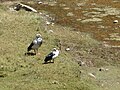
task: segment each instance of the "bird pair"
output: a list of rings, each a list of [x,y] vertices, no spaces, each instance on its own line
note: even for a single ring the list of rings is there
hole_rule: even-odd
[[[41,34],[36,34],[36,37],[35,38],[31,43],[27,49],[28,53],[32,50],[34,50],[35,54],[39,53],[38,52],[39,47],[42,45],[43,40]],[[59,50],[56,49],[56,48],[52,48],[54,49],[46,56],[44,60],[44,64],[48,63],[49,60],[51,62],[52,59],[54,64],[54,60],[59,54]]]

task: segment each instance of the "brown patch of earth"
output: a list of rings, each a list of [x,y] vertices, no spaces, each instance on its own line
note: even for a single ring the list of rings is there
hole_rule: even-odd
[[[120,2],[116,0],[104,0],[100,1],[86,0],[77,1],[71,0],[69,2],[69,0],[49,1],[46,0],[45,2],[44,0],[42,4],[35,3],[29,4],[31,6],[35,8],[40,11],[44,10],[48,12],[55,17],[55,23],[66,26],[70,26],[70,27],[74,28],[79,31],[84,32],[92,33],[95,39],[96,38],[98,40],[106,42],[106,43],[112,47],[120,47],[120,40],[114,38],[114,40],[110,39],[111,40],[106,39],[108,40],[105,39],[110,37],[109,36],[110,34],[119,33],[120,33],[119,29],[120,27],[120,23],[113,23],[114,20],[116,20],[120,21],[119,14],[120,16],[120,9],[119,11],[120,6]]]

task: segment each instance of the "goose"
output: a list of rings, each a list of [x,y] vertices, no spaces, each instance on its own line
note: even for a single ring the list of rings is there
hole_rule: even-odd
[[[55,48],[53,48],[53,50],[45,57],[44,62],[45,64],[48,63],[49,60],[51,62],[52,59],[54,64],[54,60],[57,56],[58,58],[59,52],[60,51]]]
[[[28,53],[32,50],[34,50],[35,54],[39,53],[38,52],[39,47],[42,45],[43,40],[41,34],[36,34],[36,37],[35,38],[28,47],[27,49]]]

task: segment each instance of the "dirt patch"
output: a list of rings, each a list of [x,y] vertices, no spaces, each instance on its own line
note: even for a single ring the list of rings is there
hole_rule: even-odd
[[[110,34],[115,33],[119,33],[119,29],[115,29],[120,26],[120,23],[118,23],[115,25],[114,26],[113,22],[116,18],[119,22],[120,18],[119,17],[120,13],[120,9],[119,11],[120,6],[119,4],[120,2],[115,0],[116,1],[108,0],[108,3],[106,0],[98,1],[86,0],[76,1],[72,0],[70,1],[66,0],[66,1],[61,0],[57,1],[49,1],[45,0],[47,1],[42,1],[44,2],[40,4],[36,3],[32,4],[29,5],[35,8],[40,11],[44,10],[47,11],[55,17],[55,23],[66,26],[66,25],[72,27],[72,28],[76,28],[76,30],[83,32],[87,32],[92,33],[97,40],[105,41],[110,45],[113,46],[119,46],[120,44],[120,42],[117,42],[113,40],[108,40],[106,41],[105,38],[108,38]],[[99,27],[100,25],[104,27],[102,28],[99,28]],[[86,24],[85,22],[87,22],[87,26]],[[108,28],[103,28],[105,27],[107,27]],[[76,21],[77,19],[77,23]]]

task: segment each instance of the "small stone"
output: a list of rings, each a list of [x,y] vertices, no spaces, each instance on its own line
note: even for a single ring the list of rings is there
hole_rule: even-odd
[[[98,70],[101,71],[108,71],[110,69],[106,69],[102,67]]]
[[[78,63],[80,66],[85,66],[85,62],[81,61]]]
[[[85,65],[85,62],[81,62],[81,65]]]
[[[39,12],[40,15],[43,15],[41,14],[43,13]]]
[[[105,71],[108,71],[110,69],[105,69]]]
[[[76,19],[76,21],[81,21],[83,19]]]
[[[104,85],[102,82],[101,86],[103,87]]]
[[[55,23],[51,23],[51,26],[54,26]]]
[[[67,7],[62,8],[65,10],[69,10],[71,8]]]
[[[59,84],[59,82],[55,80],[51,83],[54,84]]]
[[[89,76],[93,78],[97,78],[96,77],[93,73],[88,73]]]
[[[70,48],[67,48],[64,50],[69,51],[70,51]]]
[[[43,2],[39,1],[38,4],[43,4]]]
[[[98,70],[100,71],[105,71],[105,69],[103,67]]]
[[[5,66],[1,65],[1,69],[2,68]]]
[[[49,33],[53,33],[53,30],[49,30]]]
[[[66,15],[69,16],[73,16],[75,15],[71,12],[70,12]]]
[[[46,21],[46,24],[48,25],[52,24],[50,22]]]
[[[118,23],[118,20],[114,20],[113,23]]]

